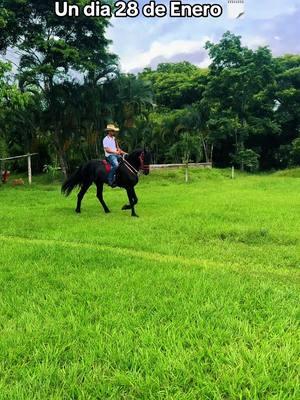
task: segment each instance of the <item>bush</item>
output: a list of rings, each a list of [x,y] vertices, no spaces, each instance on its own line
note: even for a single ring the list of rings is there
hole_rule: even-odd
[[[0,137],[0,158],[4,158],[7,157],[7,146],[5,141],[4,138]]]
[[[274,158],[276,162],[276,167],[283,168],[288,168],[292,163],[291,156],[292,148],[291,144],[286,144],[288,145],[282,145],[276,150],[274,154]]]
[[[59,168],[55,166],[45,164],[43,168],[43,172],[47,174],[47,178],[48,182],[53,182],[57,179],[60,178],[61,174],[60,168]]]
[[[292,143],[291,156],[293,164],[294,165],[300,165],[300,138],[296,138]]]
[[[246,170],[250,172],[254,172],[258,170],[259,168],[259,154],[258,154],[254,151],[250,149],[246,149],[240,151],[233,156],[232,155],[233,161],[234,163],[241,167],[243,166]]]

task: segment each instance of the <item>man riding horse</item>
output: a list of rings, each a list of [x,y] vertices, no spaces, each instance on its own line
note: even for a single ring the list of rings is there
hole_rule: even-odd
[[[108,182],[111,187],[117,187],[116,180],[116,172],[119,165],[119,161],[122,155],[127,154],[120,148],[116,139],[116,135],[119,130],[114,124],[109,124],[105,130],[107,133],[106,137],[103,140],[103,146],[105,154],[106,159],[109,163],[111,165],[111,169],[108,175]]]
[[[137,196],[135,192],[135,187],[139,181],[139,170],[145,175],[149,175],[151,159],[151,153],[144,148],[135,149],[128,154],[121,150],[114,135],[120,130],[112,124],[106,127],[107,135],[103,141],[103,145],[108,162],[113,166],[112,170],[108,176],[107,161],[98,159],[88,161],[82,164],[66,179],[61,188],[62,192],[67,196],[72,192],[75,187],[80,188],[77,198],[77,203],[76,212],[81,213],[81,203],[86,193],[92,184],[95,184],[97,188],[97,197],[106,213],[110,212],[103,198],[103,187],[105,183],[109,183],[113,187],[117,186],[126,190],[129,202],[122,207],[122,210],[131,210],[132,217],[137,217],[135,207],[138,202]]]

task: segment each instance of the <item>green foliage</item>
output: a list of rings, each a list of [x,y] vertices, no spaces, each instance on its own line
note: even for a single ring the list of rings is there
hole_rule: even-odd
[[[57,165],[51,165],[45,164],[43,168],[43,172],[47,174],[48,182],[53,182],[60,177],[61,174]]]
[[[193,103],[200,98],[204,90],[207,79],[207,71],[200,69],[190,63],[184,62],[183,63],[169,64],[160,64],[155,72],[150,69],[146,69],[140,75],[143,79],[152,83],[157,105],[162,108],[177,109]]]
[[[207,43],[206,47],[213,62],[208,71],[198,69],[189,63],[167,64],[158,65],[156,72],[148,68],[140,75],[144,79],[152,82],[157,107],[153,116],[139,126],[148,133],[149,142],[153,142],[151,129],[157,132],[154,136],[158,142],[161,137],[161,146],[155,145],[156,158],[161,160],[163,156],[159,154],[162,146],[165,150],[165,154],[169,154],[168,147],[178,147],[175,137],[165,133],[171,113],[185,109],[176,125],[185,126],[187,130],[199,136],[205,161],[213,161],[227,166],[230,162],[229,154],[234,151],[238,153],[245,148],[253,149],[259,156],[261,167],[266,168],[283,166],[279,149],[281,145],[289,144],[296,133],[299,125],[294,117],[299,115],[297,94],[298,60],[297,56],[287,56],[282,59],[275,59],[268,48],[260,48],[255,51],[243,46],[239,37],[227,32],[218,44]],[[285,87],[279,92],[280,85]],[[150,121],[155,121],[154,128]],[[292,112],[294,120],[289,117]],[[213,158],[217,153],[217,159]]]
[[[153,95],[151,85],[149,82],[143,80],[139,77],[132,74],[120,74],[118,79],[114,80],[111,95],[115,100],[114,106],[113,120],[118,121],[119,125],[126,135],[126,139],[129,143],[129,148],[133,149],[130,145],[131,140],[130,139],[132,129],[136,127],[136,119],[139,117],[146,120],[150,110],[152,110],[154,105],[153,102]]]
[[[24,93],[20,91],[16,84],[12,79],[11,70],[11,64],[0,62],[0,136],[1,148],[0,150],[3,154],[8,155],[8,151],[12,154],[14,154],[14,149],[19,148],[23,145],[23,150],[21,150],[21,154],[29,150],[28,141],[31,133],[30,118],[30,109],[35,101],[33,95],[30,93]]]
[[[17,48],[21,56],[18,71],[18,80],[22,91],[39,91],[43,98],[40,117],[41,125],[47,126],[47,131],[51,144],[56,149],[64,175],[68,171],[66,151],[70,145],[74,131],[78,126],[74,101],[72,112],[68,113],[67,124],[65,120],[65,113],[71,109],[70,97],[76,93],[78,85],[72,77],[76,71],[78,80],[84,80],[88,86],[97,87],[99,81],[109,79],[110,75],[117,72],[117,58],[108,51],[109,42],[105,37],[105,30],[109,23],[108,18],[87,18],[82,14],[77,18],[60,18],[55,15],[53,1],[21,0],[4,0],[4,8],[7,12],[6,30],[0,30],[0,49],[5,50],[9,45]],[[81,1],[80,6],[84,5],[85,1]]]
[[[276,59],[277,65],[277,86],[275,95],[278,102],[278,109],[276,110],[275,117],[281,127],[282,134],[280,136],[280,141],[281,145],[289,146],[293,141],[299,137],[300,123],[300,55],[287,55]],[[281,167],[287,166],[284,163]]]
[[[292,146],[291,153],[294,165],[300,165],[300,138],[296,138],[292,143]]]
[[[263,135],[270,134],[271,128],[274,135],[280,129],[275,122],[270,123],[273,113],[274,99],[271,95],[276,85],[275,75],[276,65],[273,60],[270,50],[264,47],[254,51],[242,46],[240,37],[227,32],[218,44],[207,42],[206,47],[212,60],[210,69],[209,80],[204,96],[209,103],[215,103],[219,114],[224,119],[229,121],[223,125],[227,128],[227,136],[233,138],[237,153],[242,150],[250,135]]]
[[[45,145],[49,150],[40,166],[58,161],[65,175],[83,160],[102,157],[102,140],[105,125],[114,120],[121,128],[119,140],[123,148],[129,151],[145,145],[153,152],[153,161],[157,163],[178,162],[184,159],[211,162],[218,166],[227,166],[231,164],[231,154],[236,154],[238,165],[244,166],[243,159],[253,158],[248,168],[255,169],[258,165],[253,154],[242,154],[245,148],[251,150],[257,155],[261,169],[282,168],[298,163],[297,149],[291,144],[299,137],[300,123],[300,57],[293,54],[275,59],[268,48],[261,47],[254,51],[242,45],[241,38],[229,32],[225,33],[219,43],[206,43],[212,63],[208,69],[202,69],[187,62],[161,64],[154,70],[147,68],[138,75],[119,73],[117,62],[117,57],[109,53],[105,32],[109,20],[100,18],[56,18],[53,13],[53,3],[34,0],[6,0],[0,14],[0,23],[7,28],[0,31],[0,46],[3,51],[9,46],[14,47],[20,56],[20,64],[16,76],[8,64],[0,63],[0,134],[2,142],[6,144],[9,155],[27,151],[37,151]]]
[[[243,149],[245,150],[241,150],[235,154],[232,158],[234,163],[235,163],[240,167],[242,167],[251,172],[256,172],[259,168],[259,154],[250,149]]]
[[[273,174],[274,177],[295,178],[300,178],[300,168],[291,168],[287,169],[278,171]]]
[[[4,158],[7,157],[8,153],[7,152],[7,145],[3,136],[2,138],[0,135],[0,158]]]
[[[200,144],[200,140],[198,136],[185,131],[184,130],[176,141],[170,148],[167,155],[169,156],[171,161],[175,159],[175,162],[186,163],[190,162],[192,160],[198,161],[201,160],[202,156],[201,148]]]
[[[274,158],[277,162],[277,164],[284,168],[286,168],[290,166],[291,164],[291,157],[292,145],[290,144],[286,145],[281,145],[274,155]]]

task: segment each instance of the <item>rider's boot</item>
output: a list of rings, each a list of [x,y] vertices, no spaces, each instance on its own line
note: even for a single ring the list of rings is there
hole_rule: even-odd
[[[109,186],[113,188],[117,187],[116,177],[115,175],[111,182],[109,182]]]

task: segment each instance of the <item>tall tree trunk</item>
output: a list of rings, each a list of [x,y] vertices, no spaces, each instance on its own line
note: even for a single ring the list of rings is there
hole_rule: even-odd
[[[58,131],[55,131],[54,135],[55,139],[55,145],[57,152],[59,162],[61,169],[62,172],[65,178],[67,177],[68,173],[68,168],[64,150],[62,145],[61,145]]]
[[[213,161],[213,156],[214,146],[212,143],[210,146],[210,153],[209,162],[212,163]]]
[[[61,169],[62,172],[65,178],[66,178],[68,174],[68,170],[67,163],[66,161],[64,152],[60,149],[58,149],[58,156]]]
[[[243,151],[244,149],[244,141],[242,138],[240,145],[240,151]],[[244,160],[242,156],[241,163],[241,171],[244,172]]]
[[[240,140],[240,151],[244,151],[245,147],[244,141],[245,135],[244,137],[245,127],[245,120],[243,117],[242,122],[242,133],[241,137],[242,136]],[[241,170],[243,173],[244,169],[244,160],[242,156],[241,165]]]
[[[204,135],[200,135],[202,143],[202,145],[204,152],[205,160],[207,164],[209,161],[209,156],[207,146],[207,144],[203,136]]]

